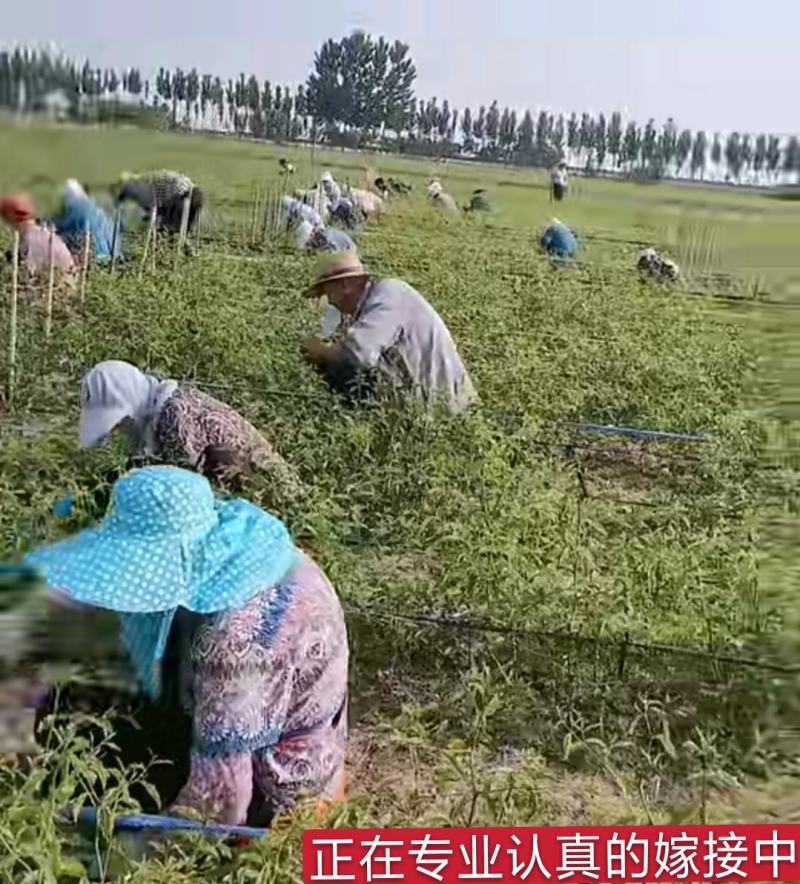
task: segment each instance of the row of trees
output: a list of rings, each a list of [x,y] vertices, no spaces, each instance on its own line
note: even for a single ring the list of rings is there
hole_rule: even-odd
[[[292,88],[244,75],[228,80],[198,71],[160,68],[152,82],[137,69],[100,69],[43,51],[21,49],[0,52],[0,108],[36,110],[54,90],[64,92],[79,117],[81,108],[98,103],[144,107],[160,111],[172,126],[220,130],[279,140],[323,139],[342,144],[380,143],[395,150],[449,156],[463,155],[519,164],[550,165],[564,156],[572,164],[601,172],[621,172],[659,177],[665,175],[763,182],[800,176],[800,143],[796,137],[732,132],[724,136],[679,128],[672,119],[658,127],[652,118],[643,127],[615,112],[610,115],[533,113],[493,104],[476,109],[452,107],[447,100],[417,100],[413,92],[416,73],[407,45],[355,33],[339,41],[328,40],[316,54],[308,83]]]

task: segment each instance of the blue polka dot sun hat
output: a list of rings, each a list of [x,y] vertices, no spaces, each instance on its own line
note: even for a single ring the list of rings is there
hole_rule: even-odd
[[[254,595],[280,583],[297,563],[299,554],[284,524],[258,507],[242,499],[216,499],[208,481],[199,474],[173,467],[155,466],[136,470],[118,480],[113,489],[110,507],[102,523],[68,539],[32,551],[24,561],[44,570],[48,585],[85,604],[121,613],[123,640],[137,667],[144,686],[150,693],[158,692],[157,662],[163,655],[175,611],[180,607],[199,613],[210,613],[243,607]]]

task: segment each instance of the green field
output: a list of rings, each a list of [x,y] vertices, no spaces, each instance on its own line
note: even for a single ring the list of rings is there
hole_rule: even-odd
[[[138,274],[139,237],[131,236],[131,268],[90,273],[85,307],[60,317],[48,345],[38,305],[21,307],[16,399],[0,418],[0,549],[7,558],[29,544],[87,523],[101,514],[122,452],[77,450],[78,383],[83,371],[101,359],[120,358],[198,383],[261,425],[312,487],[309,497],[280,511],[301,544],[315,553],[348,608],[353,646],[353,802],[340,822],[427,821],[438,816],[466,823],[696,819],[713,812],[709,791],[773,783],[797,770],[783,727],[791,712],[790,674],[736,665],[736,658],[767,658],[775,667],[796,660],[798,628],[793,602],[798,467],[793,424],[800,401],[800,290],[795,241],[800,208],[756,194],[719,189],[578,179],[558,213],[585,241],[579,267],[557,270],[534,249],[536,232],[554,213],[543,173],[531,170],[323,152],[222,139],[115,130],[2,128],[0,190],[30,189],[44,211],[54,209],[62,179],[76,176],[100,194],[122,169],[179,168],[202,185],[210,201],[197,258],[179,263],[162,249],[156,273]],[[345,410],[301,361],[300,344],[320,323],[319,308],[302,297],[313,262],[279,240],[250,243],[253,194],[277,189],[279,155],[292,159],[304,184],[325,167],[356,185],[362,164],[410,180],[416,194],[359,234],[359,250],[371,271],[402,277],[425,294],[446,319],[483,400],[479,414],[463,420],[432,418],[412,409]],[[489,187],[500,209],[487,221],[444,220],[423,202],[424,181],[434,170],[461,203],[476,186]],[[688,280],[674,293],[640,281],[633,268],[640,242],[662,246],[681,262]],[[579,434],[570,424],[578,421],[708,434],[708,442],[656,445]],[[0,805],[0,839],[19,838],[13,808],[36,806],[24,795]],[[426,621],[457,615],[492,624],[498,632],[459,631]],[[76,515],[67,525],[49,516],[54,501],[69,489],[77,498]],[[39,820],[25,823],[43,855],[53,851],[51,826]],[[270,873],[290,875],[292,861],[271,857]],[[8,310],[0,326],[0,352],[7,352]],[[160,881],[154,866],[132,881]],[[262,505],[273,506],[266,488],[254,491]]]

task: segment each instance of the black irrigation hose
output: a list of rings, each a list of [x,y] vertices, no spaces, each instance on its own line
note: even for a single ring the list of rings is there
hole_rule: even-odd
[[[579,644],[604,645],[620,649],[631,648],[647,652],[697,658],[730,665],[784,674],[800,674],[800,666],[787,666],[753,658],[739,657],[729,654],[718,654],[700,649],[634,640],[626,636],[623,640],[558,632],[541,631],[485,622],[473,621],[465,618],[443,615],[410,614],[374,607],[344,606],[345,616],[379,620],[396,620],[460,631],[505,635],[527,638],[548,639]]]

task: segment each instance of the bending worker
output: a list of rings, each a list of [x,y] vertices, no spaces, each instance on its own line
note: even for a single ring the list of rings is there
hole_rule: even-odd
[[[557,219],[553,219],[550,225],[546,227],[540,238],[540,246],[545,252],[557,261],[568,261],[573,259],[579,247],[579,242],[574,232],[568,227]]]
[[[305,341],[306,360],[319,369],[334,390],[353,397],[355,387],[365,382],[367,395],[377,392],[377,385],[382,381],[403,392],[427,401],[440,400],[454,413],[463,411],[477,399],[474,388],[445,323],[425,298],[410,286],[400,280],[370,277],[353,250],[328,256],[321,262],[309,294],[315,297],[325,295],[328,303],[353,320],[342,342],[337,344],[325,344],[315,337]]]
[[[348,644],[343,614],[337,596],[319,567],[296,548],[283,522],[243,499],[216,498],[206,478],[174,467],[156,466],[133,471],[116,482],[104,521],[65,540],[33,551],[25,562],[43,569],[53,598],[51,611],[77,609],[119,617],[121,643],[134,671],[140,692],[128,713],[134,724],[121,723],[122,766],[149,762],[152,748],[162,745],[173,767],[184,769],[183,783],[177,776],[161,777],[160,800],[173,813],[185,808],[220,824],[266,826],[276,816],[292,809],[301,790],[327,801],[343,799],[347,720]],[[54,693],[40,706],[38,732],[40,746],[48,733],[47,714],[69,712]],[[164,722],[188,719],[188,726],[173,727],[165,740]],[[133,725],[139,725],[136,740],[129,737]],[[158,764],[148,778],[159,780]]]
[[[129,173],[123,173],[117,195],[118,202],[131,200],[140,206],[145,213],[149,214],[155,205],[159,227],[171,233],[180,231],[183,216],[184,198],[190,195],[187,229],[193,230],[204,204],[204,194],[187,176],[177,172],[162,170],[134,176]]]
[[[80,443],[89,449],[100,445],[114,432],[121,431],[126,438],[131,455],[157,457],[163,462],[199,471],[214,479],[231,481],[235,486],[255,473],[263,473],[268,479],[277,504],[286,504],[305,493],[305,487],[295,472],[275,450],[267,438],[231,407],[188,385],[158,378],[122,361],[101,362],[84,376],[81,387]]]
[[[121,248],[122,232],[102,209],[97,202],[91,199],[77,180],[71,179],[66,182],[63,192],[63,208],[61,214],[53,222],[57,232],[65,242],[73,255],[77,257],[82,254],[86,232],[90,234],[90,244],[94,258],[100,261],[109,261],[114,253],[119,258],[122,253]]]

